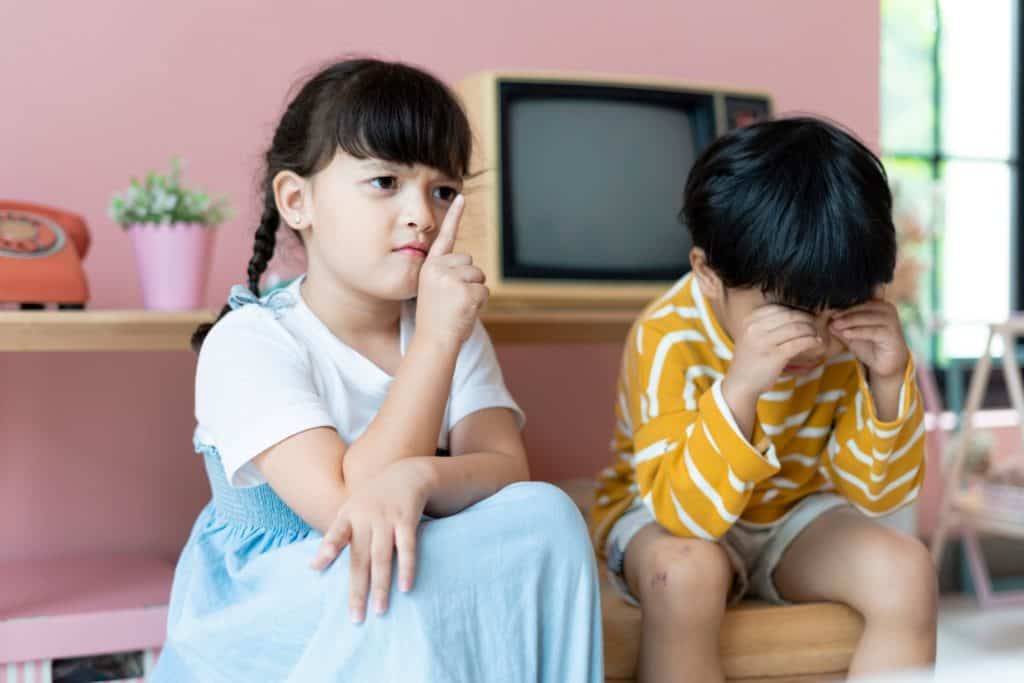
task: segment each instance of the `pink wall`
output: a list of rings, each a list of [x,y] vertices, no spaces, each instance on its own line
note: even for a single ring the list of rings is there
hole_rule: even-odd
[[[472,0],[383,4],[293,0],[287,3],[183,0],[159,4],[117,0],[75,3],[43,1],[7,4],[0,11],[0,83],[4,84],[0,114],[0,196],[56,204],[81,212],[90,220],[95,242],[87,263],[95,309],[141,306],[129,241],[106,216],[106,201],[134,175],[162,165],[176,152],[188,158],[187,178],[232,198],[239,215],[220,232],[208,305],[220,306],[231,283],[242,280],[256,214],[252,179],[292,81],[325,59],[346,53],[366,53],[420,63],[450,82],[484,68],[534,68],[651,74],[772,91],[780,111],[800,110],[826,115],[847,124],[874,145],[878,138],[879,16],[876,2],[825,3],[814,0],[726,3],[689,0],[619,3],[527,1],[483,4]],[[183,354],[0,354],[0,557],[152,549],[174,556],[207,492],[199,461],[190,454],[193,358]],[[605,464],[618,350],[613,346],[500,348],[508,382],[530,415],[527,437],[535,476],[552,479],[592,472]]]

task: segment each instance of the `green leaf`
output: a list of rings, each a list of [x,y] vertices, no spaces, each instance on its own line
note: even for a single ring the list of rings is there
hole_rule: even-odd
[[[110,202],[109,212],[116,221],[125,227],[134,223],[168,224],[177,223],[196,223],[208,226],[215,226],[225,221],[231,214],[227,197],[221,196],[215,200],[203,190],[186,188],[182,184],[183,159],[176,155],[170,158],[170,170],[166,174],[150,170],[141,182],[137,177],[131,177],[129,189],[121,193],[114,193]]]

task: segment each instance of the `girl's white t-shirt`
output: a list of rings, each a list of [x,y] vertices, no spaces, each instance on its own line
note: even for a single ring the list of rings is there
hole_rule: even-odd
[[[338,340],[304,303],[299,288],[303,277],[273,295],[272,305],[249,303],[225,315],[207,335],[199,355],[196,379],[196,441],[217,447],[229,482],[236,487],[256,486],[266,481],[250,462],[255,456],[292,435],[318,426],[334,427],[345,444],[352,444],[365,430],[378,411],[394,379],[361,354]],[[467,415],[486,408],[502,407],[514,410],[521,429],[525,417],[506,388],[490,338],[479,321],[458,355],[437,447],[447,449],[449,432]],[[402,306],[399,346],[404,357],[415,327],[415,303],[406,301]]]

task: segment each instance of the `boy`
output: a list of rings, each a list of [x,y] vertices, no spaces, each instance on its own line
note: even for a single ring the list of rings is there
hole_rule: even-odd
[[[811,117],[762,122],[733,132],[714,142],[696,162],[687,181],[681,215],[692,236],[691,272],[646,309],[630,331],[620,375],[615,440],[618,463],[604,472],[592,518],[596,539],[617,589],[643,609],[639,681],[677,681],[684,671],[695,681],[723,681],[718,652],[719,629],[726,604],[747,594],[776,603],[830,600],[846,603],[865,616],[865,632],[851,663],[851,675],[933,663],[936,631],[936,579],[929,555],[920,542],[871,521],[914,500],[923,477],[924,427],[912,363],[895,308],[880,298],[894,271],[896,245],[887,178],[879,160],[852,135]]]

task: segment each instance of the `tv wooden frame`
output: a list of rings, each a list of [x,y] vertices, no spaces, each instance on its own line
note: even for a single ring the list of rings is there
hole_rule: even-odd
[[[631,308],[641,306],[664,292],[673,281],[625,282],[618,280],[585,280],[506,277],[503,271],[502,246],[501,146],[500,87],[503,82],[631,89],[663,90],[712,96],[715,109],[715,136],[720,135],[729,129],[728,110],[730,104],[741,100],[764,108],[764,116],[771,116],[774,108],[771,96],[765,92],[701,85],[681,80],[653,77],[582,73],[502,70],[475,73],[462,80],[456,87],[473,128],[474,146],[471,168],[474,176],[467,181],[465,191],[467,202],[456,249],[470,254],[487,275],[492,305],[501,308],[536,307]]]

